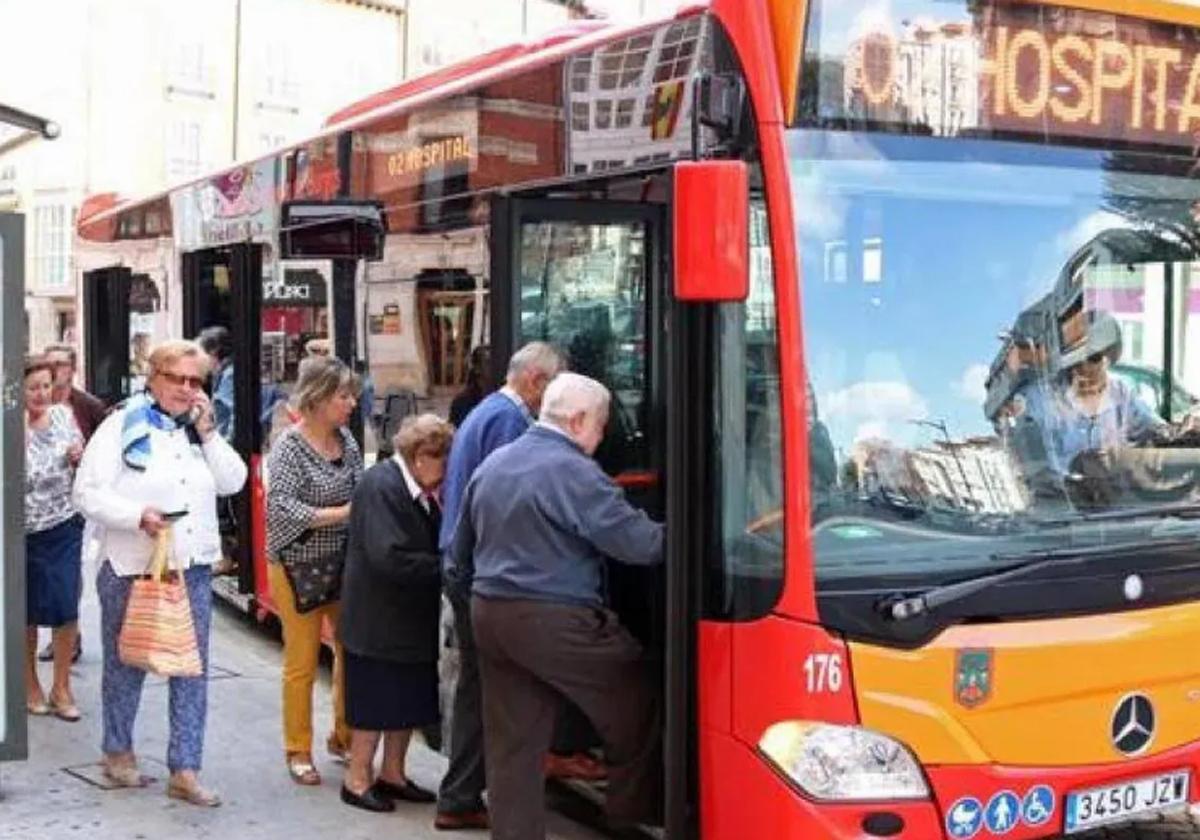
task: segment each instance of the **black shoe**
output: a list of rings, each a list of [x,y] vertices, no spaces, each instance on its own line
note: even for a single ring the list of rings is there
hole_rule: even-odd
[[[361,795],[354,793],[343,784],[340,795],[342,802],[348,805],[376,813],[391,812],[395,810],[395,804],[389,799],[382,797],[373,787],[368,789]]]
[[[420,787],[408,779],[404,785],[397,785],[378,778],[373,785],[373,789],[377,794],[390,800],[426,804],[435,802],[437,798],[435,794]]]

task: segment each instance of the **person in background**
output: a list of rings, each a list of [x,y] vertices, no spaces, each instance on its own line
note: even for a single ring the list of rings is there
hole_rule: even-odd
[[[150,336],[142,331],[132,335],[130,351],[130,375],[143,380],[149,375]]]
[[[362,476],[363,463],[359,448],[347,426],[356,404],[358,382],[351,370],[337,358],[310,358],[302,362],[292,400],[300,420],[279,435],[268,456],[267,523],[268,582],[283,628],[284,655],[282,678],[282,696],[285,761],[291,780],[300,785],[320,785],[321,779],[312,760],[312,692],[319,660],[322,624],[327,620],[334,629],[338,626],[339,604],[335,597],[308,611],[299,612],[292,584],[280,561],[286,551],[292,564],[337,562],[345,557],[352,496]],[[335,641],[333,682],[334,728],[326,747],[333,757],[343,760],[350,743],[343,705],[343,658],[340,642]],[[339,582],[330,582],[330,591],[336,593]]]
[[[491,368],[490,346],[480,345],[471,350],[464,388],[454,397],[449,410],[449,422],[457,428],[461,427],[469,412],[494,390]]]
[[[361,396],[359,406],[364,425],[371,426],[375,400],[375,386],[366,362],[360,359],[355,362],[354,368],[362,385]]]
[[[330,343],[328,338],[320,337],[316,337],[308,340],[305,344],[305,353],[306,357],[319,356],[330,356]]]
[[[352,731],[350,756],[341,793],[344,803],[371,811],[393,811],[395,801],[433,803],[437,797],[413,783],[404,770],[407,751],[413,729],[436,723],[439,718],[438,645],[441,592],[441,560],[437,546],[441,515],[437,498],[454,429],[433,413],[406,417],[392,444],[396,454],[371,467],[356,490],[351,508],[350,541],[344,576],[340,637],[345,650],[346,716]],[[384,742],[382,767],[378,778],[373,778],[373,764],[381,734]]]
[[[438,548],[444,552],[449,548],[465,487],[479,465],[494,451],[522,436],[532,423],[546,387],[565,366],[564,357],[552,346],[542,342],[532,342],[519,349],[510,359],[505,387],[483,399],[462,423],[451,447],[442,494],[443,516]],[[468,599],[447,593],[454,616],[454,629],[460,656],[460,668],[455,693],[450,738],[450,763],[440,787],[435,827],[443,830],[487,828],[488,823],[482,797],[486,782],[483,754],[483,730],[478,666],[472,634]]]
[[[56,404],[66,405],[71,410],[85,446],[109,411],[102,401],[74,384],[77,371],[77,354],[72,346],[64,344],[53,344],[46,347],[45,356],[52,368],[53,380],[51,400]],[[72,662],[78,661],[82,654],[82,636],[76,631]],[[53,659],[53,641],[42,649],[38,656],[39,661],[48,662]],[[95,542],[92,530],[85,525],[83,537],[83,545],[91,545]]]
[[[212,608],[211,565],[222,557],[216,499],[239,492],[246,481],[247,467],[239,455],[216,431],[210,400],[203,390],[209,371],[209,357],[195,341],[167,340],[151,350],[147,390],[132,397],[100,425],[84,453],[74,487],[74,502],[84,516],[102,526],[96,587],[100,602],[104,669],[101,684],[103,711],[103,771],[106,778],[120,787],[143,787],[150,781],[139,772],[133,745],[133,731],[146,672],[121,662],[117,646],[134,578],[147,572],[157,534],[173,519],[172,567],[182,569],[204,672],[200,676],[169,678],[168,796],[199,806],[219,806],[220,796],[199,782],[207,714],[208,658]]]
[[[661,745],[654,676],[643,660],[641,647],[603,601],[606,558],[633,565],[654,565],[663,560],[664,529],[626,501],[622,491],[592,457],[604,435],[611,397],[603,384],[578,374],[562,373],[547,386],[538,424],[517,441],[497,451],[478,468],[467,487],[458,524],[448,554],[447,589],[460,599],[471,591],[471,610],[484,696],[484,729],[492,836],[498,840],[538,840],[545,837],[543,765],[564,696],[579,706],[602,734],[610,772],[606,803],[612,823],[656,823],[661,805]]]
[[[54,403],[68,405],[86,444],[109,412],[101,400],[84,390],[75,386],[75,378],[77,374],[77,354],[73,347],[63,344],[52,344],[45,347],[45,358],[52,368],[53,374],[52,393],[51,398]]]
[[[232,354],[232,339],[228,329],[215,324],[202,330],[196,339],[199,344],[212,359],[213,363],[212,376],[212,403],[218,433],[228,441],[232,440],[233,433],[235,398],[233,361]]]
[[[75,652],[81,582],[81,559],[83,523],[70,499],[75,468],[83,454],[83,437],[68,406],[51,402],[53,366],[43,355],[25,359],[24,378],[26,434],[25,489],[26,599],[26,692],[28,713],[36,715],[52,714],[71,723],[81,718],[70,687],[70,666]],[[52,627],[53,680],[48,703],[38,678],[36,662],[38,627]]]

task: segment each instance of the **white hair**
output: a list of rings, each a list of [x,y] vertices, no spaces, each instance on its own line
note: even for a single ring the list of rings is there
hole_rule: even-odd
[[[561,427],[572,417],[581,413],[592,416],[608,409],[610,401],[610,392],[600,382],[580,374],[566,372],[558,374],[548,385],[543,397],[539,420]]]
[[[507,372],[507,378],[510,383],[518,376],[530,369],[543,373],[552,378],[566,367],[562,354],[553,345],[540,341],[535,341],[526,344],[516,351],[510,359]]]

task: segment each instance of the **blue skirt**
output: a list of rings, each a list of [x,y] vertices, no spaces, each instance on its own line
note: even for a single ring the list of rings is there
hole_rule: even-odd
[[[438,722],[440,718],[437,663],[400,663],[359,655],[345,649],[344,658],[346,721],[352,729],[363,731],[390,731],[417,728]]]
[[[26,558],[27,626],[58,627],[78,620],[78,611],[82,585],[81,554],[84,523],[81,517],[76,516],[47,530],[25,534]]]

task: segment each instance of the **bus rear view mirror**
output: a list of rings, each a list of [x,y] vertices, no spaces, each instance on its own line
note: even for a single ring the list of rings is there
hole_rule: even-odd
[[[748,171],[744,161],[683,161],[675,167],[673,194],[673,234],[674,292],[678,299],[688,301],[741,301],[747,297],[749,282]]]
[[[360,259],[377,262],[382,259],[387,226],[382,204],[376,201],[347,200],[326,202],[306,201],[285,202],[281,210],[280,233],[280,256],[284,259]]]

